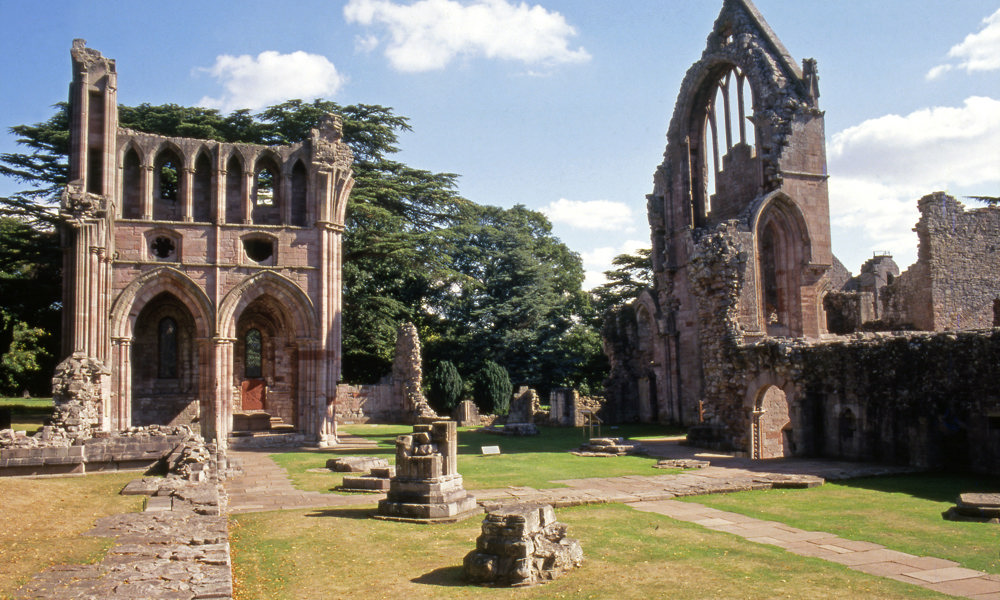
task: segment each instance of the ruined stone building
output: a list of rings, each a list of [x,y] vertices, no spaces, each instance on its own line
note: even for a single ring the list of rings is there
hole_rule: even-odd
[[[352,187],[352,152],[342,139],[341,119],[331,115],[306,140],[289,146],[262,146],[160,136],[123,129],[118,124],[116,63],[76,39],[72,51],[70,182],[63,196],[61,212],[65,220],[64,351],[79,359],[96,359],[107,368],[99,411],[100,428],[108,432],[148,424],[190,424],[208,438],[224,441],[233,428],[234,414],[268,414],[271,420],[318,443],[335,442],[334,405],[340,368],[341,246],[347,200]]]
[[[750,0],[725,0],[701,58],[686,73],[670,124],[663,164],[655,171],[653,193],[647,196],[652,245],[653,287],[605,323],[604,342],[611,364],[609,417],[621,421],[670,422],[691,426],[690,442],[742,451],[755,458],[815,455],[933,464],[944,458],[1000,471],[1000,330],[957,334],[852,333],[864,329],[967,330],[994,326],[994,300],[1000,297],[1000,277],[995,271],[1000,243],[1000,209],[966,210],[952,198],[937,193],[920,200],[920,260],[902,275],[890,256],[876,256],[853,278],[831,253],[825,136],[816,61],[795,62]],[[970,458],[971,447],[982,455]]]

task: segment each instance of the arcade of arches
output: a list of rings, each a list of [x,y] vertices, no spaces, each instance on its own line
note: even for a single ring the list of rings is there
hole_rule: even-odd
[[[300,432],[307,441],[335,443],[334,406],[340,369],[340,255],[346,205],[352,186],[352,152],[342,139],[341,119],[329,114],[307,140],[287,146],[259,146],[145,134],[118,127],[115,63],[76,39],[72,52],[70,183],[63,195],[61,213],[65,221],[64,352],[96,359],[110,368],[109,392],[99,408],[101,427],[108,431],[149,424],[188,424],[223,445],[235,426],[252,422]]]

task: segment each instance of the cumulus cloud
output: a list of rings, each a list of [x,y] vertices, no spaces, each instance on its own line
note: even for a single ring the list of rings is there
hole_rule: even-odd
[[[208,73],[222,85],[224,92],[220,97],[205,96],[200,101],[201,105],[226,111],[245,108],[257,109],[290,99],[311,99],[336,95],[346,80],[326,57],[301,51],[285,54],[274,51],[265,51],[255,57],[248,55],[220,55],[213,66],[198,70]]]
[[[991,15],[983,20],[984,25],[980,31],[970,34],[960,43],[952,47],[948,53],[948,57],[954,60],[934,67],[927,73],[926,78],[930,80],[936,79],[945,73],[956,68],[963,69],[968,73],[987,71],[1000,70],[1000,8]]]
[[[632,209],[624,203],[604,200],[588,201],[574,201],[566,199],[560,199],[540,209],[554,223],[565,224],[576,228],[598,230],[614,230],[625,229],[629,231],[634,230]]]
[[[350,0],[343,9],[346,21],[368,27],[377,26],[384,32],[385,54],[396,71],[417,72],[442,69],[458,56],[475,56],[548,66],[559,64],[585,62],[591,57],[584,48],[570,49],[568,39],[577,33],[560,13],[549,11],[539,5],[530,6],[525,3],[513,4],[505,0],[476,0],[470,3],[462,3],[455,0],[420,0],[406,6],[390,0]],[[377,45],[368,40],[367,48],[372,49]]]
[[[831,205],[831,224],[837,234],[868,245],[868,249],[890,250],[894,255],[910,258],[915,254],[916,236],[910,231],[919,217],[915,200],[930,192],[955,188],[980,189],[985,193],[994,191],[1000,183],[1000,101],[984,97],[969,97],[960,107],[936,107],[919,110],[905,116],[889,115],[869,120],[833,135],[828,145]]]
[[[584,289],[592,289],[607,282],[603,272],[612,269],[612,261],[617,255],[633,253],[640,249],[650,247],[650,240],[625,240],[620,246],[603,246],[580,252],[585,272]]]

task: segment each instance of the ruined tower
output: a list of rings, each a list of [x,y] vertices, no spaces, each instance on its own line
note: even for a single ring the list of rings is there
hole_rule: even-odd
[[[63,195],[61,213],[65,222],[64,353],[99,360],[111,374],[99,410],[101,428],[108,431],[149,424],[190,424],[208,438],[225,443],[237,413],[263,413],[316,443],[335,442],[334,405],[340,371],[341,245],[347,201],[352,187],[352,152],[343,140],[341,119],[329,114],[308,139],[288,146],[264,146],[152,135],[118,127],[116,63],[75,39],[72,52],[70,183]]]
[[[815,337],[825,333],[826,321],[821,300],[833,258],[831,254],[824,123],[819,101],[817,67],[812,59],[797,65],[750,0],[725,0],[700,60],[690,67],[683,81],[668,132],[664,161],[654,174],[654,192],[647,197],[655,284],[634,304],[634,322],[619,324],[631,329],[637,343],[628,345],[624,355],[612,356],[612,393],[618,392],[618,418],[693,424],[704,418],[706,381],[701,365],[720,350],[723,339],[748,339],[768,336]]]

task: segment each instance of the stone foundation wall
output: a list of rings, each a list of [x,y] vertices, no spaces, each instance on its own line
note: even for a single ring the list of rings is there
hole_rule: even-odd
[[[337,385],[336,418],[338,423],[364,423],[368,422],[385,423],[393,423],[402,421],[404,412],[398,398],[393,392],[393,385],[387,382],[377,384],[354,386],[345,384]]]

